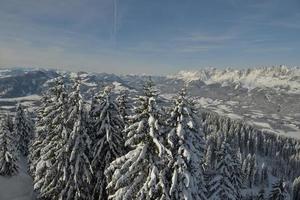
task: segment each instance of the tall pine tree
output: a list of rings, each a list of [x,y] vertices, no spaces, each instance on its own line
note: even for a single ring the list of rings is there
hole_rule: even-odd
[[[40,101],[41,103],[38,109],[37,110],[37,119],[35,125],[35,129],[34,134],[29,146],[29,171],[33,177],[35,176],[35,172],[37,164],[38,163],[41,156],[41,150],[44,145],[45,145],[43,142],[49,130],[48,124],[55,116],[48,110],[59,97],[59,95],[55,93],[53,93],[51,89],[44,93]],[[59,85],[58,80],[57,80],[55,85],[57,86]]]
[[[268,168],[265,163],[263,163],[261,168],[261,172],[260,183],[261,184],[266,187],[268,187],[269,182],[268,173]]]
[[[128,93],[127,91],[123,91],[116,99],[116,103],[118,107],[119,112],[126,126],[127,124],[128,119],[127,119],[129,115],[129,108],[130,108],[128,100],[129,99],[128,97]]]
[[[7,115],[0,123],[0,175],[5,176],[10,176],[14,175],[18,173],[18,157],[19,157],[16,144],[16,139],[12,131],[12,128],[10,122],[11,122],[11,118]]]
[[[58,173],[59,169],[58,162],[61,162],[59,156],[65,147],[65,139],[69,131],[65,122],[69,115],[68,110],[68,96],[66,92],[63,80],[60,77],[55,80],[54,86],[49,89],[49,96],[44,103],[38,118],[37,125],[37,132],[32,145],[32,150],[30,158],[32,159],[31,164],[32,164],[31,169],[34,180],[34,188],[37,192],[40,199],[58,199],[60,193],[59,189],[62,188],[62,175]]]
[[[260,191],[258,193],[256,200],[265,200],[265,189],[264,188],[260,189]]]
[[[283,179],[280,179],[280,180],[272,185],[272,188],[268,199],[271,200],[285,200],[289,199],[289,197],[286,186],[287,186],[285,182],[284,183]]]
[[[70,200],[76,199],[77,200],[87,200],[92,199],[90,192],[90,185],[92,177],[92,170],[89,158],[90,146],[91,142],[89,136],[87,132],[87,114],[84,102],[80,93],[80,82],[77,78],[73,87],[73,92],[69,95],[68,102],[69,108],[68,112],[69,114],[66,123],[67,128],[68,132],[62,132],[62,145],[57,156],[57,160],[54,166],[58,171],[57,172],[62,178],[60,181],[59,187],[57,188],[59,192],[59,199]]]
[[[27,117],[28,117],[28,115],[25,111],[22,105],[19,103],[17,106],[14,121],[14,127],[15,135],[17,138],[17,145],[19,150],[22,155],[27,156],[29,152],[29,143],[31,140],[33,136],[33,129],[32,125]]]
[[[300,177],[298,177],[294,180],[293,185],[293,200],[297,200],[300,199]]]
[[[165,149],[162,143],[160,135],[159,115],[156,104],[156,92],[154,89],[153,83],[150,81],[144,85],[144,96],[139,96],[139,105],[135,109],[135,114],[130,117],[131,122],[126,129],[127,137],[127,141],[124,143],[131,149],[128,153],[112,162],[105,173],[108,180],[107,190],[108,188],[109,199],[118,200],[145,199],[158,200],[158,199],[163,200],[168,199],[168,194],[167,183],[164,172],[166,167],[163,159],[164,157]]]
[[[82,98],[80,94],[80,84],[77,80],[69,97],[65,91],[62,82],[58,82],[54,88],[54,92],[55,101],[50,101],[50,105],[44,109],[42,122],[46,122],[42,128],[41,135],[46,134],[42,143],[40,153],[41,157],[37,162],[34,175],[35,189],[39,191],[39,198],[44,199],[48,199],[59,200],[57,199],[69,200],[73,199],[80,200],[86,200],[91,199],[90,190],[90,184],[92,176],[92,171],[88,154],[90,150],[90,141],[87,132],[86,118],[87,116]]]
[[[172,178],[170,192],[171,199],[183,199],[187,200],[198,199],[206,199],[206,186],[203,175],[203,168],[205,148],[204,134],[203,134],[196,111],[191,102],[186,97],[185,91],[182,91],[177,99],[169,120],[168,123],[171,128],[168,138],[170,138],[169,143],[172,149],[173,157],[171,169],[172,173]]]
[[[119,109],[111,94],[111,89],[106,87],[102,95],[97,96],[97,102],[93,102],[92,110],[90,111],[92,128],[92,132],[94,144],[93,143],[92,161],[92,165],[94,172],[94,176],[93,193],[94,199],[102,200],[107,199],[106,188],[107,184],[106,179],[104,172],[111,162],[124,154],[124,140],[122,136],[122,132],[124,128],[124,122],[122,117],[120,114]]]
[[[242,172],[242,161],[241,154],[239,148],[238,150],[234,149],[234,151],[228,152],[232,155],[233,161],[232,165],[233,169],[232,174],[231,172],[231,177],[230,179],[235,189],[235,194],[236,192],[237,199],[241,199],[241,191],[243,184],[243,177],[244,179]]]
[[[233,162],[232,151],[230,145],[225,141],[222,142],[221,148],[218,154],[218,157],[216,167],[216,174],[212,178],[209,183],[208,185],[209,189],[209,199],[214,200],[236,200],[240,198],[239,196],[240,192],[235,184],[232,180],[232,175],[234,171],[236,168],[234,161]]]

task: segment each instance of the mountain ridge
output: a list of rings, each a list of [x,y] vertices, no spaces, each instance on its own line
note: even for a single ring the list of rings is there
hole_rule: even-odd
[[[171,75],[173,76],[151,76],[157,88],[160,92],[162,98],[167,99],[173,98],[181,88],[186,87],[189,94],[200,107],[231,118],[244,120],[262,130],[266,130],[274,132],[278,134],[300,138],[300,102],[296,100],[300,98],[300,72],[299,68],[290,68],[282,66],[267,68],[259,68],[248,70],[224,69],[206,69],[194,74],[192,73],[187,76]],[[17,102],[22,102],[30,109],[34,109],[38,104],[38,98],[49,86],[57,76],[63,76],[68,86],[77,75],[77,73],[64,71],[31,69],[7,69],[5,70],[0,70],[0,112],[13,112],[14,106]],[[143,84],[150,77],[145,75],[118,75],[106,73],[95,73],[79,72],[82,84],[82,91],[85,98],[89,99],[103,89],[107,84],[113,86],[115,93],[119,93],[125,90],[130,91],[131,95],[139,94],[142,90]]]
[[[174,78],[183,80],[188,83],[195,81],[202,81],[208,84],[221,83],[224,87],[228,84],[234,84],[239,85],[245,88],[250,90],[259,87],[265,87],[272,88],[280,90],[284,90],[290,93],[300,93],[300,68],[298,67],[289,68],[289,67],[282,65],[281,66],[269,67],[265,67],[249,69],[218,69],[214,68],[197,70],[191,71],[181,71],[174,75],[168,76],[170,78]]]

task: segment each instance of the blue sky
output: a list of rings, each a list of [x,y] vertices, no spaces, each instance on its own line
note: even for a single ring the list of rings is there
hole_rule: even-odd
[[[54,68],[78,71],[79,70],[100,72],[125,73],[142,73],[163,74],[172,73],[184,69],[198,69],[202,67],[232,67],[241,68],[258,66],[286,64],[291,66],[300,65],[300,0],[294,0],[161,0],[22,0],[0,0],[0,66],[5,67],[25,66]]]

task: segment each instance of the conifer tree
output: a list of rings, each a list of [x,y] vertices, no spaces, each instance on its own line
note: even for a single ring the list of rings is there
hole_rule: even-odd
[[[55,101],[51,101],[51,104],[44,110],[43,119],[46,122],[41,135],[46,134],[42,144],[41,157],[36,164],[34,185],[35,189],[39,191],[39,198],[44,199],[48,199],[59,200],[57,199],[70,200],[74,199],[79,200],[86,200],[91,199],[90,190],[90,184],[92,176],[92,171],[88,154],[90,141],[87,132],[86,119],[87,115],[85,110],[84,103],[80,94],[80,84],[77,80],[69,97],[65,91],[62,82],[59,82],[53,89],[57,92],[55,96]]]
[[[168,137],[173,139],[168,141],[171,147],[173,155],[172,166],[171,164],[172,178],[170,192],[171,199],[184,199],[188,200],[197,199],[206,199],[206,186],[203,175],[203,170],[205,147],[204,135],[202,131],[196,111],[191,102],[186,97],[185,91],[182,91],[176,101],[168,123],[171,128]]]
[[[215,134],[211,133],[213,134],[208,135],[207,138],[207,146],[205,160],[206,170],[213,170],[215,169],[216,153],[216,138]]]
[[[38,194],[38,198],[45,199],[59,199],[59,192],[62,176],[58,171],[57,165],[61,158],[58,157],[64,148],[66,148],[65,144],[65,140],[69,131],[65,122],[69,115],[68,110],[68,96],[65,89],[63,80],[59,77],[57,78],[53,87],[49,89],[50,96],[47,99],[41,110],[37,123],[37,134],[32,145],[31,159],[32,157],[32,166],[31,170],[34,178],[34,188]]]
[[[233,160],[232,167],[233,165],[233,170],[231,174],[231,178],[230,179],[235,189],[236,195],[238,200],[239,199],[241,198],[241,194],[240,192],[242,188],[243,184],[243,178],[244,178],[242,173],[241,154],[239,150],[235,151],[228,152],[232,155]]]
[[[257,166],[257,162],[255,162],[254,167],[255,171],[254,172],[254,177],[253,184],[255,185],[259,185],[260,181],[261,175],[259,168]]]
[[[93,154],[92,166],[94,173],[95,181],[94,179],[95,184],[93,186],[93,195],[95,199],[103,200],[107,199],[106,188],[107,184],[106,179],[104,172],[111,162],[124,154],[124,140],[122,137],[122,132],[124,128],[124,124],[123,119],[119,112],[119,109],[111,94],[111,89],[106,87],[102,95],[97,96],[97,104],[95,101],[93,108],[90,112],[92,124],[93,138],[94,142],[92,156]]]
[[[33,129],[32,125],[27,117],[28,117],[28,115],[25,111],[22,105],[19,103],[17,106],[16,112],[14,120],[14,127],[15,135],[17,138],[17,143],[18,149],[22,155],[27,156],[29,152],[29,143],[31,140],[33,136]]]
[[[265,200],[265,189],[264,188],[260,189],[260,190],[257,196],[256,200]]]
[[[0,175],[3,176],[10,176],[14,175],[18,173],[18,153],[16,144],[16,140],[12,131],[12,128],[10,122],[11,122],[11,118],[7,115],[0,123]]]
[[[280,180],[272,185],[272,188],[268,199],[271,200],[286,200],[288,199],[288,195],[287,191],[286,184],[283,180],[284,179],[280,179]]]
[[[127,124],[128,119],[127,119],[129,115],[129,108],[130,108],[128,100],[128,93],[129,92],[126,91],[122,92],[118,97],[117,95],[116,102],[117,106],[121,117],[125,124]]]
[[[8,128],[9,131],[12,132],[12,133],[15,138],[16,143],[17,142],[14,130],[14,122],[12,118],[9,114],[6,114],[3,119],[3,120],[6,124]]]
[[[68,102],[69,108],[68,113],[69,113],[68,117],[66,121],[67,130],[71,133],[62,131],[62,145],[57,156],[57,160],[54,164],[53,168],[57,168],[57,173],[62,177],[57,188],[59,192],[59,199],[70,200],[76,199],[77,200],[87,200],[92,199],[90,192],[90,185],[92,177],[92,170],[89,158],[90,146],[91,142],[89,136],[87,132],[87,114],[83,99],[82,98],[80,92],[80,82],[77,78],[73,87],[73,92],[69,95]]]
[[[209,199],[214,200],[235,200],[239,199],[239,197],[240,191],[237,190],[231,179],[233,172],[235,169],[233,159],[231,153],[231,149],[229,145],[226,141],[224,141],[218,154],[218,158],[216,168],[216,172],[215,176],[211,179],[208,185],[209,189]]]
[[[244,161],[242,167],[242,171],[245,176],[245,180],[247,181],[247,185],[251,188],[253,187],[255,180],[255,175],[257,171],[257,164],[255,155],[251,156],[251,154],[248,154],[248,155]]]
[[[44,143],[43,142],[47,134],[48,129],[47,125],[48,125],[49,118],[46,113],[46,109],[49,109],[50,106],[52,106],[54,100],[59,97],[49,91],[51,91],[50,89],[47,93],[43,94],[43,95],[40,101],[41,101],[41,105],[40,106],[37,110],[37,119],[35,125],[35,129],[34,134],[29,146],[29,160],[28,158],[29,164],[29,171],[34,178],[35,174],[35,170],[38,162],[41,156],[41,150],[44,145]],[[54,115],[52,115],[52,118],[54,118]]]
[[[111,163],[105,173],[107,177],[108,183],[107,190],[108,188],[109,199],[118,200],[145,199],[158,200],[158,199],[163,200],[169,199],[168,194],[167,181],[165,178],[165,172],[166,164],[163,159],[166,150],[161,140],[159,120],[159,115],[156,103],[156,99],[157,93],[152,82],[150,81],[144,85],[144,96],[138,96],[138,105],[134,111],[134,115],[129,118],[130,122],[128,126],[125,130],[127,134],[127,140],[125,143],[131,150],[123,156],[118,158]]]
[[[257,170],[257,164],[256,157],[257,156],[253,155],[252,156],[249,163],[248,164],[248,175],[249,185],[251,189],[254,186],[255,182],[255,177]]]
[[[299,177],[295,179],[293,183],[293,195],[292,199],[295,200],[296,200],[300,199],[300,177]]]
[[[247,179],[247,185],[249,181],[248,176],[249,178],[249,175],[248,166],[251,161],[251,156],[249,153],[247,156],[243,161],[242,168],[242,173],[244,174],[246,181]]]
[[[268,187],[269,182],[268,175],[268,167],[264,164],[266,163],[263,163],[261,169],[261,179],[260,183],[265,186]]]

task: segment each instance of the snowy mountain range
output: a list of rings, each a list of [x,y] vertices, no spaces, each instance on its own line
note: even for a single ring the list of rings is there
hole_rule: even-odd
[[[174,78],[181,79],[188,83],[196,80],[202,81],[207,85],[216,83],[220,83],[223,87],[233,83],[237,87],[242,87],[251,90],[257,88],[265,88],[276,89],[280,91],[284,91],[288,93],[300,93],[300,68],[289,68],[283,65],[278,67],[270,67],[250,69],[243,70],[229,69],[222,70],[213,68],[196,71],[181,71],[177,74],[173,76],[170,76],[170,78]]]
[[[249,69],[203,69],[196,71],[181,71],[176,74],[165,76],[151,76],[160,92],[162,97],[166,99],[170,99],[183,87],[187,88],[191,96],[193,96],[199,107],[203,109],[213,111],[221,115],[227,116],[234,119],[242,120],[260,129],[293,137],[300,138],[300,68],[291,68],[284,66],[279,66],[275,67],[269,67]],[[0,70],[0,110],[2,113],[8,111],[13,111],[15,104],[20,101],[30,109],[34,109],[38,104],[38,100],[45,89],[48,88],[54,78],[61,75],[65,76],[66,82],[70,82],[72,78],[76,77],[78,73],[52,70],[34,69],[4,69]],[[129,90],[131,94],[139,93],[142,89],[143,83],[150,76],[132,75],[118,75],[103,73],[92,73],[80,72],[80,76],[83,84],[83,92],[86,98],[89,99],[102,88],[108,85],[112,85],[116,93],[126,90]]]

